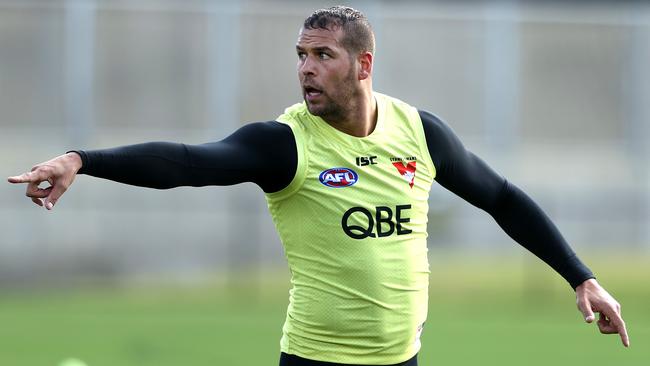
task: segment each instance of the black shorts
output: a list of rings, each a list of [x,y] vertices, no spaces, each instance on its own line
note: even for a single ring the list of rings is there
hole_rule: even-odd
[[[280,357],[279,366],[371,366],[369,365],[355,365],[343,364],[327,362],[311,360],[300,357],[295,355],[287,354],[282,352]],[[397,364],[387,365],[385,366],[417,366],[417,354],[408,360]]]

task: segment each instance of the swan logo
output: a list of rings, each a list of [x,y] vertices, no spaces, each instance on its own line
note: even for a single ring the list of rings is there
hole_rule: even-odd
[[[409,161],[405,164],[401,161],[393,161],[392,164],[398,171],[405,181],[407,181],[410,187],[413,188],[414,184],[416,168],[416,161]]]

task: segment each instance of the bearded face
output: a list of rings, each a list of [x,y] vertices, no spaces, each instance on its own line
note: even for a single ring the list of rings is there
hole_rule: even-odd
[[[342,35],[342,31],[338,29],[333,31],[325,29],[302,29],[296,47],[298,58],[297,69],[304,99],[310,113],[329,121],[343,120],[356,105],[355,101],[360,93],[359,81],[357,77],[357,72],[354,60],[341,44],[339,40]]]

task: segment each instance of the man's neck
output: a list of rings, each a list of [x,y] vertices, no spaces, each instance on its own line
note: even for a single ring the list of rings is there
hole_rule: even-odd
[[[374,130],[376,126],[378,113],[377,112],[377,104],[373,94],[372,89],[368,89],[363,92],[355,106],[350,112],[346,118],[338,121],[334,121],[326,120],[327,123],[338,130],[347,134],[357,137],[365,137],[371,134]]]

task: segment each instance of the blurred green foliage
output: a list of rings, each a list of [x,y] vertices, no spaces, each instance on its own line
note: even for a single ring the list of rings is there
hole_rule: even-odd
[[[277,365],[281,329],[288,299],[288,283],[286,271],[268,271],[254,281],[244,277],[229,284],[178,286],[169,285],[89,286],[61,289],[6,290],[0,298],[0,365],[25,366],[56,366],[61,360],[71,357],[79,358],[90,366]],[[631,338],[631,348],[625,350],[617,336],[601,336],[594,325],[585,325],[576,309],[573,291],[561,279],[529,255],[508,260],[483,258],[468,260],[436,254],[431,260],[432,269],[429,313],[419,360],[421,365],[581,365],[642,365],[650,361],[650,322],[647,260],[643,258],[604,258],[599,261],[588,261],[606,287],[622,303]]]

